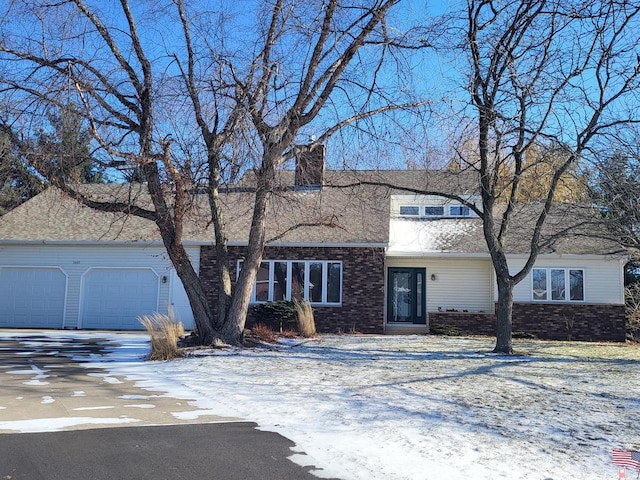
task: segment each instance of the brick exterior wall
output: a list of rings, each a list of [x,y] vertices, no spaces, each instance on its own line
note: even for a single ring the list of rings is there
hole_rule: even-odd
[[[469,334],[478,335],[495,335],[496,331],[496,322],[495,315],[491,314],[456,312],[428,312],[428,322],[430,329],[434,326],[452,326],[457,327],[462,331]]]
[[[384,249],[380,248],[302,247],[266,247],[263,257],[266,260],[323,260],[342,261],[342,306],[313,306],[317,331],[324,333],[349,332],[354,331],[365,333],[384,333]],[[200,273],[211,307],[216,311],[218,284],[217,277],[215,247],[203,246],[201,250],[200,265]],[[232,280],[236,278],[237,260],[242,258],[246,251],[245,247],[229,247]],[[250,310],[247,320],[247,326],[251,326],[256,320]]]
[[[530,334],[540,339],[559,340],[596,341],[610,341],[621,342],[625,341],[625,314],[623,305],[606,305],[563,303],[514,303],[512,332]],[[495,335],[496,329],[496,316],[491,314],[461,313],[457,312],[435,312],[429,314],[429,325],[449,325],[458,327],[469,334],[490,335]]]
[[[264,254],[264,260],[325,260],[342,261],[343,271],[342,306],[313,306],[317,331],[324,333],[349,332],[355,331],[363,333],[384,333],[384,250],[378,248],[299,247],[267,247]],[[623,305],[606,305],[567,303],[533,303],[515,303],[513,307],[513,332],[529,334],[541,339],[588,341],[625,341],[625,317]],[[470,334],[494,336],[496,331],[496,319],[494,314],[455,312],[429,312],[429,325],[448,325],[455,326]],[[212,308],[216,311],[217,291],[215,247],[201,247],[200,275]],[[233,279],[236,273],[237,260],[242,258],[246,251],[245,247],[230,247],[230,260]],[[256,320],[250,310],[246,326],[251,326]]]

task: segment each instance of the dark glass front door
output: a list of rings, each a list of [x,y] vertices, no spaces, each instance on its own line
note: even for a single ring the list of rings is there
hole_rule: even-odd
[[[426,324],[425,305],[425,268],[394,268],[388,270],[387,322],[391,323],[400,322],[420,324]]]

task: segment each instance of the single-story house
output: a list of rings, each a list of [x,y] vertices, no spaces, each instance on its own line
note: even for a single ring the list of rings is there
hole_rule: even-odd
[[[321,171],[321,180],[308,181],[299,171],[282,172],[270,209],[266,248],[252,297],[252,303],[304,297],[312,303],[319,332],[425,333],[435,325],[451,325],[476,334],[495,335],[496,282],[480,219],[467,206],[435,196],[410,193],[385,187],[383,183],[459,193],[473,202],[475,182],[464,175],[443,171]],[[188,329],[193,327],[193,318],[183,287],[168,258],[154,222],[130,215],[99,212],[76,202],[54,188],[49,189],[0,218],[0,327],[90,329],[139,329],[138,315],[172,308]],[[584,227],[544,247],[531,273],[514,290],[513,331],[532,334],[541,338],[624,341],[625,332],[623,267],[626,260],[624,252],[613,242],[585,235]],[[216,259],[212,228],[206,221],[207,198],[196,192],[185,228],[184,242],[215,309],[217,286]],[[253,198],[250,175],[223,193],[232,270],[238,271],[246,250]],[[149,204],[144,185],[134,184],[84,185],[85,192],[95,198],[133,198],[135,202]],[[528,230],[535,204],[522,210],[512,228],[522,234],[507,246],[511,268],[519,268],[526,260]],[[570,225],[576,211],[568,207],[558,210],[548,219],[547,236]],[[356,185],[355,179],[367,179],[368,185]]]

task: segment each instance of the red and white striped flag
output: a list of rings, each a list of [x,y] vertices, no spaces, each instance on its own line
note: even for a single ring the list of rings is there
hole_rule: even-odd
[[[640,452],[636,451],[622,450],[612,450],[612,460],[615,465],[633,468],[639,470],[640,470]]]

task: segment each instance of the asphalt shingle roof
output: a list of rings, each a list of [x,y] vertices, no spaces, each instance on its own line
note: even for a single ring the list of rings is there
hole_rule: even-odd
[[[294,172],[280,172],[279,178],[282,188],[274,194],[268,214],[266,238],[289,244],[390,245],[390,251],[456,252],[462,254],[488,254],[481,220],[476,218],[461,219],[413,220],[390,216],[390,194],[405,192],[378,186],[365,185],[353,186],[358,180],[405,186],[423,190],[432,189],[473,196],[477,181],[471,174],[461,175],[449,172],[417,171],[328,171],[325,178],[325,189],[298,192],[291,188]],[[53,187],[0,218],[0,242],[161,242],[157,226],[152,221],[126,214],[101,212],[82,205]],[[572,227],[570,233],[544,247],[543,253],[618,255],[623,251],[612,241],[594,237],[596,230],[591,209],[569,205],[554,206],[543,230],[543,238],[550,238],[550,234]],[[251,190],[252,179],[248,176],[232,189],[221,193],[229,243],[240,245],[246,244],[252,216],[254,195]],[[197,194],[193,198],[184,229],[184,242],[213,244],[214,235],[209,220],[207,195]],[[516,254],[527,253],[540,205],[524,205],[515,214],[506,246],[508,253]],[[144,185],[82,185],[83,191],[94,199],[109,201],[132,199],[137,206],[153,209]],[[311,226],[320,222],[331,226]]]
[[[374,188],[359,187],[351,189],[278,192],[272,199],[267,222],[267,239],[279,237],[279,242],[294,243],[386,244],[388,237],[388,198],[371,197]],[[158,242],[162,239],[154,222],[132,215],[102,212],[80,204],[53,187],[49,189],[0,218],[0,241],[51,242],[77,241],[96,242]],[[247,191],[231,191],[221,195],[229,242],[233,244],[246,244],[252,217],[254,194]],[[194,195],[184,228],[185,242],[212,243],[214,238],[212,226],[208,224],[208,201],[206,195]],[[151,209],[151,202],[142,185],[112,185],[85,185],[82,190],[94,200],[115,201],[132,198],[137,206]],[[312,226],[319,223],[332,226]]]

